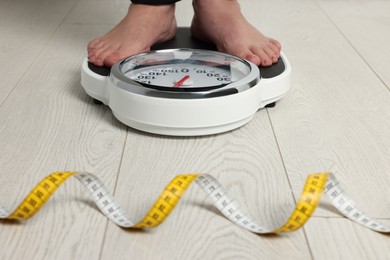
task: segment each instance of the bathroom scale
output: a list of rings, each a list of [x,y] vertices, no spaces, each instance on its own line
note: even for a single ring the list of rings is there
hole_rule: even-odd
[[[156,134],[175,136],[197,136],[215,134],[229,131],[241,127],[250,121],[259,109],[266,107],[271,107],[289,91],[291,68],[286,56],[282,53],[278,61],[270,67],[259,67],[248,61],[226,53],[218,52],[213,44],[200,41],[192,37],[189,28],[178,28],[176,37],[169,41],[154,45],[150,51],[128,57],[114,64],[111,68],[103,67],[98,67],[84,60],[81,71],[81,84],[87,94],[93,98],[96,103],[102,103],[109,106],[114,116],[123,123],[135,129]]]

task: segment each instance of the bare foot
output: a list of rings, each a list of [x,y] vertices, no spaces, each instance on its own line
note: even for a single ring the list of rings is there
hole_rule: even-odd
[[[174,37],[176,30],[176,21],[174,15],[175,5],[160,5],[156,6],[136,4],[131,4],[127,14],[122,21],[106,34],[89,42],[88,47],[88,58],[90,62],[98,66],[111,66],[118,61],[131,55],[151,50],[149,49],[154,43],[166,41]]]
[[[192,22],[191,31],[194,37],[204,40],[213,42],[219,51],[229,53],[240,57],[262,66],[269,66],[276,62],[280,56],[281,46],[279,42],[273,39],[266,37],[250,24],[248,22],[242,14],[237,0],[194,0],[193,3],[195,14],[194,18]]]

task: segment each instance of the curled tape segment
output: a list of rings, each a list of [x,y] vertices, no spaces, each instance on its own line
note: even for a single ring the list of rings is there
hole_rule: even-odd
[[[26,220],[34,216],[51,196],[69,177],[73,176],[79,180],[89,192],[93,200],[104,215],[117,225],[126,228],[153,228],[162,223],[174,209],[189,186],[195,181],[203,189],[219,211],[226,217],[236,224],[252,232],[260,234],[292,232],[302,227],[312,215],[320,201],[323,193],[329,197],[332,203],[344,216],[377,232],[390,233],[390,227],[366,216],[346,194],[333,174],[327,173],[312,174],[308,176],[302,193],[295,208],[287,221],[281,227],[269,227],[259,224],[248,214],[244,211],[215,178],[207,174],[194,174],[178,175],[167,185],[145,217],[140,222],[135,223],[128,218],[101,181],[94,175],[84,172],[56,172],[44,178],[26,197],[12,213],[0,205],[0,219]]]

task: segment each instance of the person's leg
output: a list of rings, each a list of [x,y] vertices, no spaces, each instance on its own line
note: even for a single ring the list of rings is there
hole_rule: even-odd
[[[279,42],[273,39],[266,37],[251,25],[247,21],[242,14],[237,0],[193,0],[193,4],[195,13],[191,28],[193,36],[202,40],[210,41],[214,43],[219,51],[229,53],[251,61],[258,65],[269,66],[276,62],[280,56],[281,46]]]
[[[176,32],[176,21],[174,15],[175,7],[174,3],[178,0],[133,0],[130,6],[127,14],[120,23],[116,25],[113,29],[104,35],[89,42],[87,49],[88,51],[88,61],[98,66],[111,66],[116,62],[131,55],[150,50],[150,47],[157,42],[162,42],[173,38]]]

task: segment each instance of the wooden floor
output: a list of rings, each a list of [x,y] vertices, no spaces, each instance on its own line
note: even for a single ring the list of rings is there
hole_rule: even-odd
[[[130,129],[117,121],[107,107],[94,105],[80,85],[80,66],[86,55],[86,46],[89,40],[108,31],[126,12],[129,0],[0,0],[0,204],[10,209],[16,206],[41,178],[56,170],[82,170],[97,174],[134,219],[139,219],[149,208],[165,185],[173,176],[183,173],[208,173],[219,179],[238,201],[263,224],[282,223],[293,209],[307,174],[321,171],[332,171],[368,215],[390,224],[390,12],[390,2],[382,0],[303,0],[297,1],[275,0],[245,0],[240,4],[248,20],[264,33],[281,41],[293,68],[292,89],[274,108],[260,110],[249,124],[232,132],[208,137],[182,138],[155,136]],[[110,222],[96,209],[83,188],[75,179],[67,182],[35,217],[25,222],[0,221],[0,259],[386,259],[390,259],[390,236],[376,233],[344,218],[327,204],[322,204],[302,230],[290,234],[261,236],[242,229],[216,213],[201,190],[194,185],[168,220],[158,228],[146,231],[130,231],[122,229]],[[190,26],[192,14],[191,1],[185,0],[177,4],[177,18],[179,26]]]

